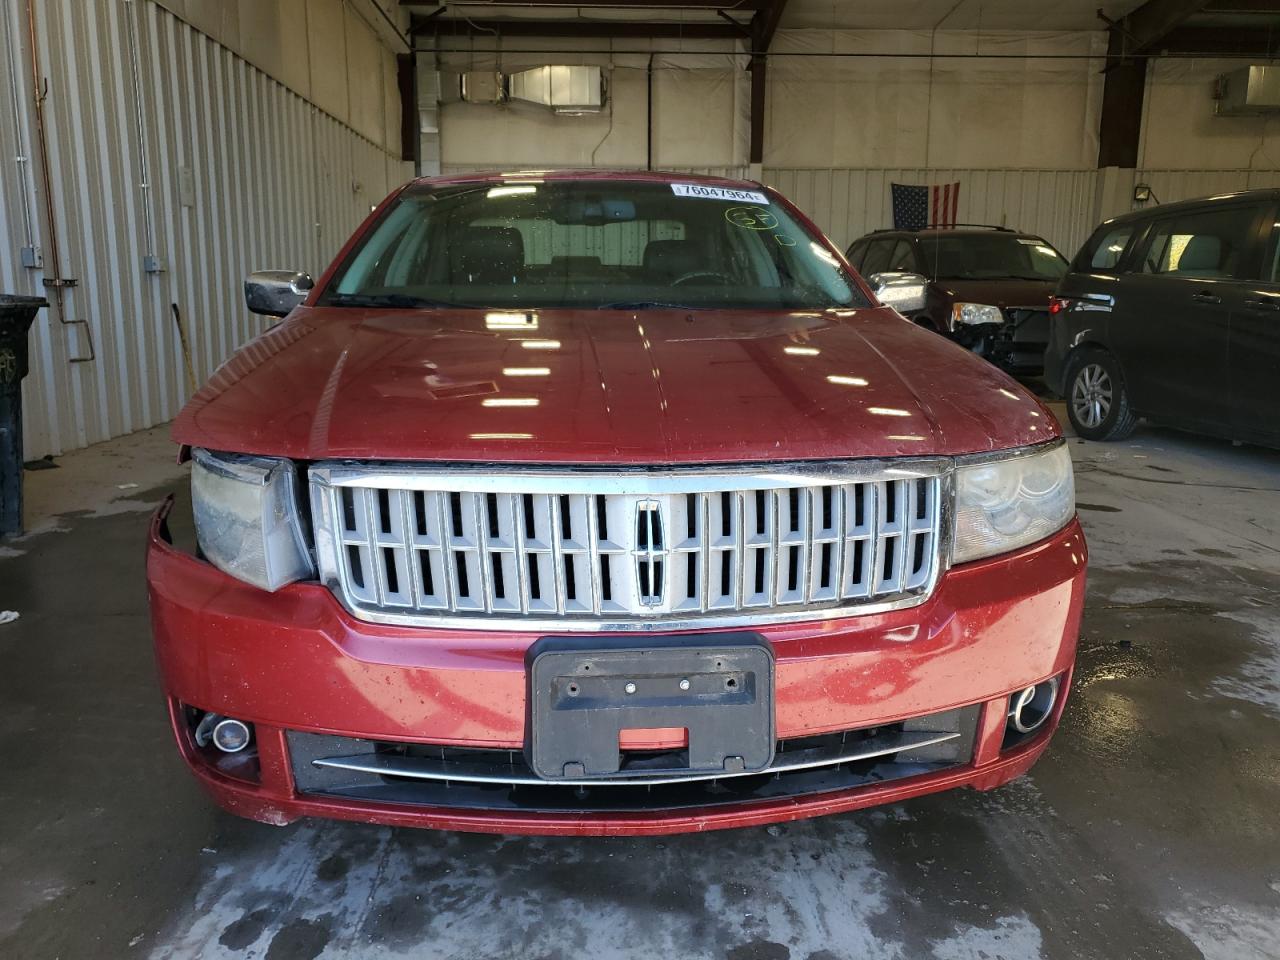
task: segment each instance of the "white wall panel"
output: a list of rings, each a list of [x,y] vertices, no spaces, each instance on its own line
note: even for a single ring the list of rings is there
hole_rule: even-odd
[[[815,169],[765,168],[763,178],[807,212],[841,249],[867,232],[892,226],[890,183],[939,184],[961,182],[958,210],[959,222],[1000,225],[1041,235],[1070,257],[1093,228],[1091,212],[1097,173],[1090,170]]]
[[[1214,87],[1217,76],[1244,66],[1248,61],[1224,59],[1175,59],[1155,59],[1147,71],[1139,166],[1160,170],[1206,171],[1269,170],[1280,168],[1280,128],[1276,127],[1274,114],[1227,117],[1215,115]]]
[[[243,308],[241,281],[254,268],[296,267],[318,274],[374,203],[411,174],[411,168],[150,0],[50,0],[37,5],[37,47],[49,89],[45,105],[52,201],[63,276],[77,281],[64,294],[65,319],[87,321],[96,355],[92,362],[72,363],[90,348],[83,327],[61,325],[53,308],[42,312],[32,335],[33,369],[24,386],[27,455],[61,452],[172,419],[190,393],[171,306],[177,303],[186,324],[196,378],[202,382],[232,351],[268,326]],[[41,178],[13,157],[38,157],[24,0],[0,0],[0,41],[9,61],[0,72],[0,291],[43,294],[43,280],[52,277],[52,238],[46,226]],[[25,209],[30,205],[46,268],[28,271],[18,264],[19,249],[28,243]],[[146,255],[159,257],[162,272],[145,272]],[[369,76],[381,110],[381,71]]]
[[[1036,32],[925,30],[783,30],[775,37],[769,66],[764,159],[766,167],[863,168],[957,167],[967,169],[1092,169],[1096,163],[1106,35],[1102,32]]]

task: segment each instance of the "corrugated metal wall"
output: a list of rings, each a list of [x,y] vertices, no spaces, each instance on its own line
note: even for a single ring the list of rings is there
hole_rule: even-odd
[[[1280,187],[1280,170],[1138,170],[1135,181],[1150,185],[1157,201],[1166,203],[1249,189]]]
[[[811,169],[766,169],[763,178],[807,212],[842,249],[866,232],[892,226],[890,183],[935,184],[961,182],[957,216],[960,222],[1001,225],[1041,235],[1070,257],[1092,230],[1093,205],[1097,174],[1094,170]]]
[[[189,393],[171,304],[178,304],[187,328],[197,380],[202,381],[236,348],[267,327],[242,308],[241,281],[250,269],[288,266],[319,272],[374,203],[412,174],[409,167],[149,0],[47,0],[36,5],[38,57],[48,85],[44,105],[52,199],[63,276],[77,282],[64,290],[64,318],[87,323],[65,327],[52,309],[43,311],[32,333],[33,369],[24,387],[27,456],[59,453],[173,418]],[[37,141],[25,0],[0,0],[0,37],[8,61],[0,70],[0,289],[7,292],[46,293],[43,280],[53,277],[52,238],[46,230]],[[44,270],[23,269],[17,252],[32,241],[44,250]],[[144,271],[147,256],[158,257],[161,272]]]

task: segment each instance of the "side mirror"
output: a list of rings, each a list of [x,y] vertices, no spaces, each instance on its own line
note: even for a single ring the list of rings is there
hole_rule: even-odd
[[[926,302],[926,296],[928,281],[923,275],[907,272],[879,272],[870,275],[867,279],[878,299],[884,304],[892,307],[904,315],[924,309]]]
[[[284,317],[303,301],[315,283],[307,273],[287,270],[254,271],[244,282],[244,290],[247,307],[252,313],[269,316]]]

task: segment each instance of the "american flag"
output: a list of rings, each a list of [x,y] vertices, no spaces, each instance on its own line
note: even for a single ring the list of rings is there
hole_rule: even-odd
[[[920,230],[927,226],[954,227],[957,222],[958,195],[960,186],[959,181],[949,184],[928,186],[891,183],[893,225],[895,229]]]

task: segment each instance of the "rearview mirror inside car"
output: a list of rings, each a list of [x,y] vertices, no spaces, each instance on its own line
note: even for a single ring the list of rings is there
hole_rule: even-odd
[[[633,221],[638,217],[634,201],[623,199],[613,199],[596,196],[574,197],[554,207],[553,214],[556,223],[563,225],[601,226],[608,223]]]
[[[265,270],[252,272],[244,282],[244,290],[247,307],[254,314],[281,317],[285,316],[303,301],[315,283],[307,273],[290,270]]]
[[[876,295],[883,304],[893,307],[900,313],[905,314],[924,309],[926,301],[926,290],[928,282],[924,276],[908,272],[879,272],[870,275],[867,279]]]

